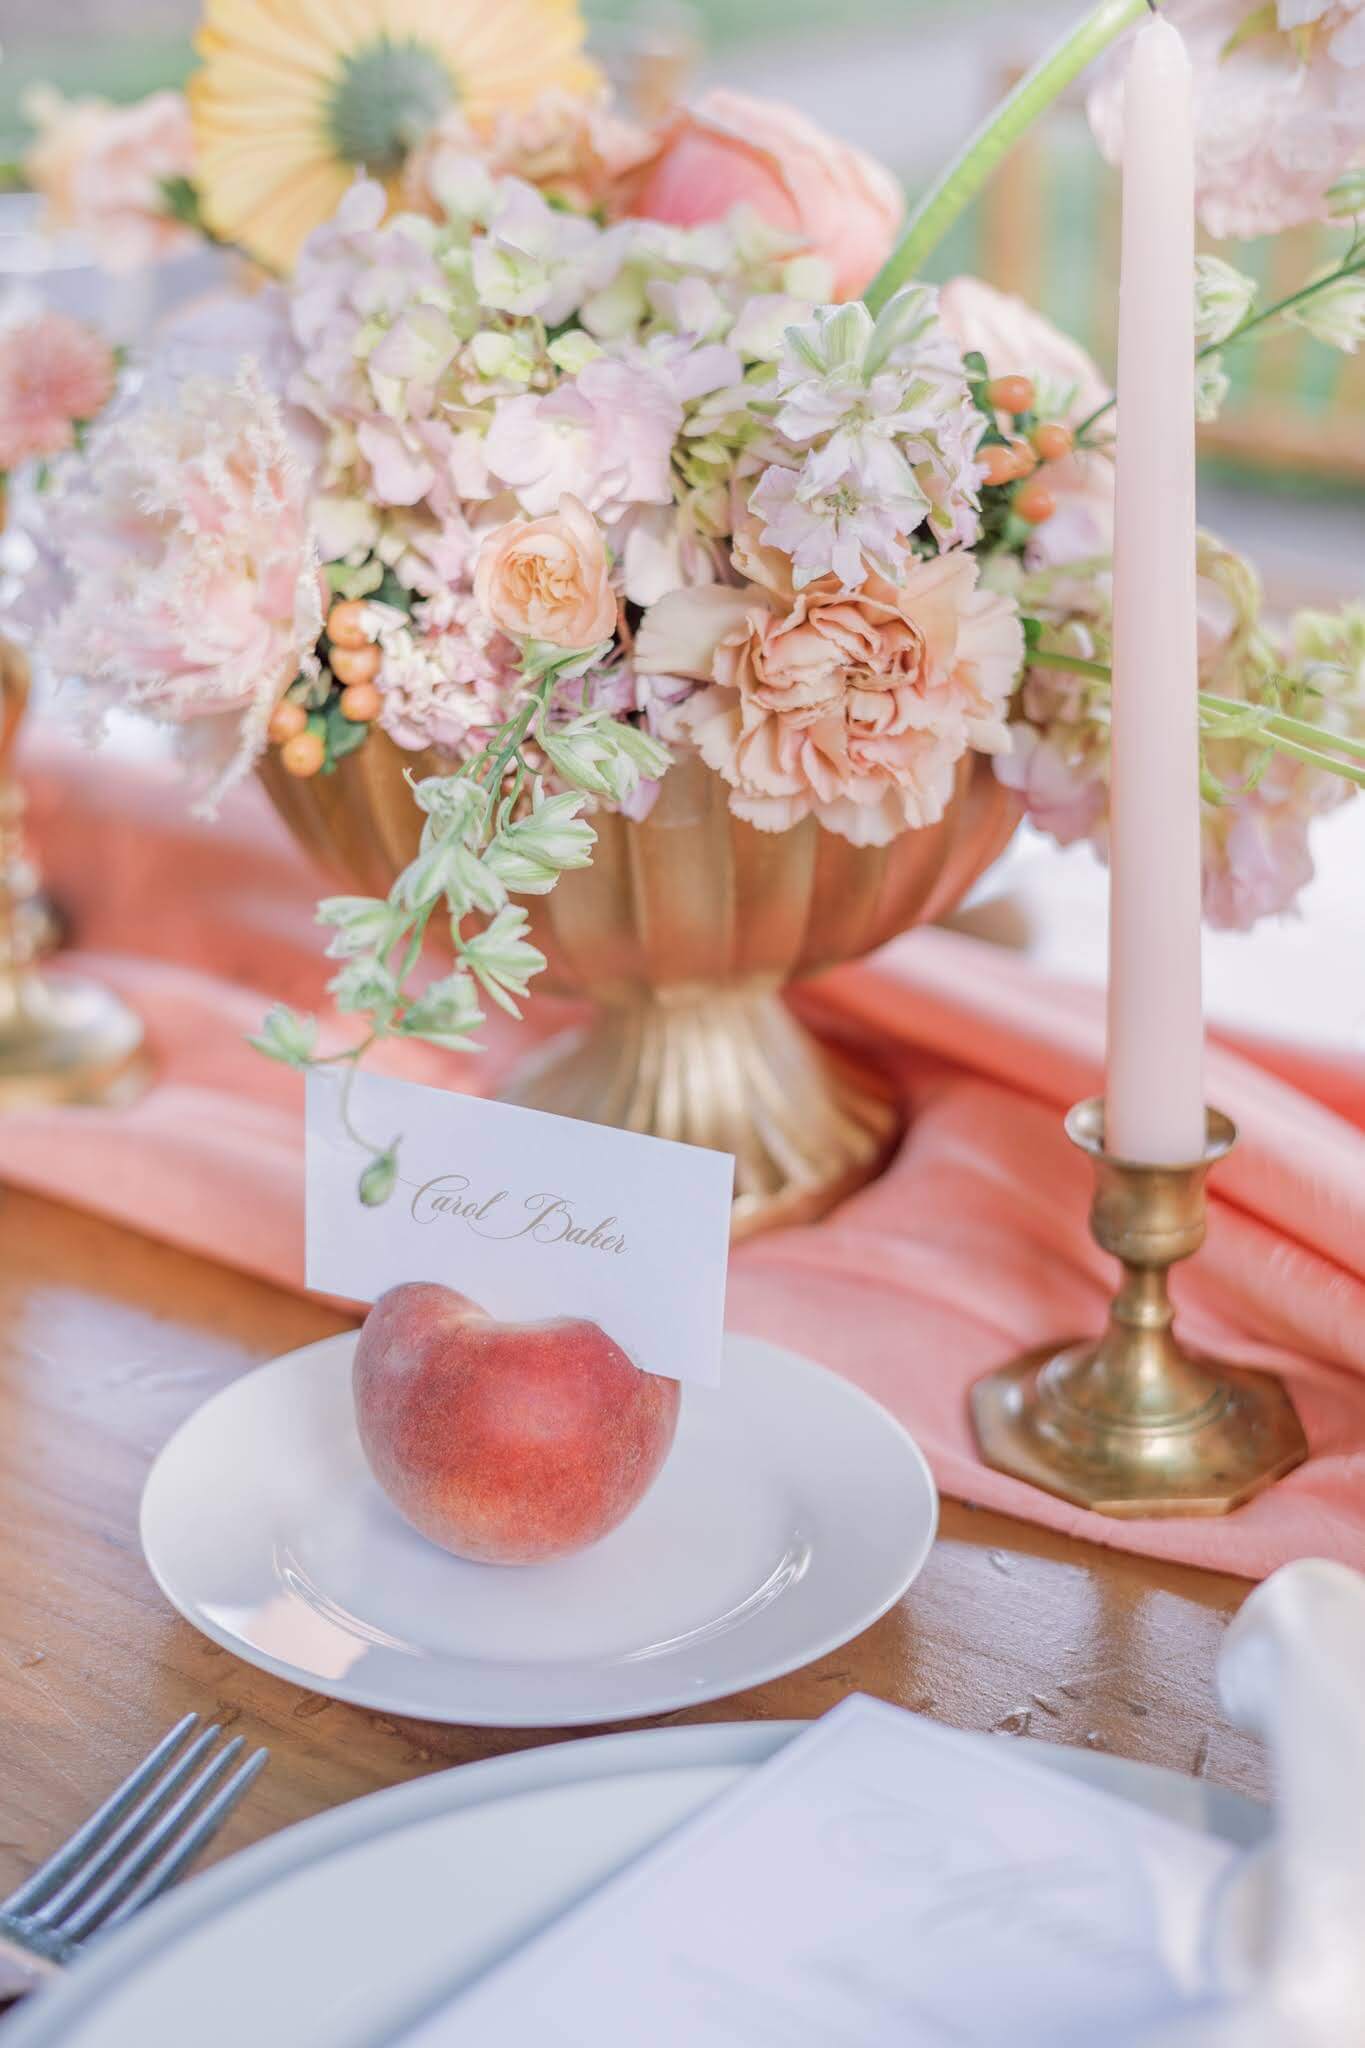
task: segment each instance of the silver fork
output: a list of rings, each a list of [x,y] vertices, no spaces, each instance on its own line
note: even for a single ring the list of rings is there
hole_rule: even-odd
[[[269,1758],[260,1748],[234,1769],[246,1745],[241,1737],[230,1739],[210,1762],[205,1760],[222,1731],[216,1723],[189,1738],[200,1722],[193,1712],[182,1719],[78,1831],[0,1905],[0,2003],[14,2000],[74,1959],[89,1938],[117,1927],[175,1883],[214,1835]]]

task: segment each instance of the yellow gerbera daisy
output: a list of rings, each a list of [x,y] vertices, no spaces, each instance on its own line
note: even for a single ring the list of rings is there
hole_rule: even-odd
[[[196,47],[204,63],[189,83],[200,206],[208,227],[275,269],[288,270],[308,232],[330,217],[359,167],[390,181],[408,153],[449,106],[458,105],[477,126],[553,87],[588,92],[599,82],[596,70],[582,55],[584,28],[577,0],[207,0]]]

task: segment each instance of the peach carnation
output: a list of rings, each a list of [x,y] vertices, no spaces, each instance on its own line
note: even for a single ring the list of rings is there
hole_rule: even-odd
[[[793,107],[728,90],[715,88],[679,116],[665,136],[659,154],[641,176],[628,209],[631,214],[687,227],[722,218],[745,205],[774,227],[790,233],[805,252],[827,260],[833,270],[836,298],[853,298],[867,286],[890,254],[904,209],[903,189],[887,170],[866,153],[830,135]]]
[[[93,419],[109,401],[115,385],[115,359],[107,342],[91,329],[65,315],[51,311],[0,332],[0,473],[12,471],[26,462],[49,459],[74,446],[76,425]]]
[[[842,591],[831,578],[809,586],[788,605],[769,590],[706,588],[671,593],[646,613],[636,642],[640,672],[692,676],[710,683],[683,706],[678,718],[706,761],[731,785],[731,810],[764,830],[783,831],[809,815],[855,844],[885,844],[905,830],[941,819],[953,790],[957,764],[968,747],[993,754],[1009,749],[1008,702],[1023,659],[1023,633],[1011,599],[977,588],[977,562],[964,550],[913,563],[898,586],[871,576],[857,592]]]
[[[48,230],[78,233],[88,245],[93,259],[108,270],[124,271],[167,258],[195,246],[197,233],[168,213],[163,182],[192,175],[193,143],[188,110],[180,93],[158,91],[132,105],[118,106],[97,98],[66,100],[50,89],[38,88],[27,97],[25,109],[38,131],[23,161],[29,185],[43,197]]]
[[[539,640],[566,649],[585,650],[611,638],[617,625],[618,605],[610,584],[608,553],[596,521],[579,500],[567,493],[560,497],[558,512],[539,519],[511,521],[493,531],[482,545],[475,576],[475,596],[482,611],[498,628],[515,639]]]

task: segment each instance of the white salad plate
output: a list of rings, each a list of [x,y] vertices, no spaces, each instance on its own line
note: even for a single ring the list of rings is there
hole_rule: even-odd
[[[149,1567],[169,1600],[196,1627],[241,1658],[312,1691],[387,1712],[458,1724],[535,1728],[591,1724],[672,1711],[737,1692],[812,1662],[866,1628],[894,1604],[923,1566],[935,1534],[938,1498],[925,1460],[908,1433],[879,1405],[830,1371],[760,1340],[728,1336],[720,1387],[685,1386],[675,1447],[650,1493],[614,1533],[575,1557],[535,1567],[497,1567],[456,1560],[409,1529],[374,1483],[360,1449],[351,1400],[352,1332],[286,1355],[234,1382],[189,1418],[157,1458],[143,1493],[140,1538]]]
[[[455,1769],[365,1798],[277,1835],[193,1881],[93,1948],[63,1979],[5,2022],[6,2048],[157,2048],[178,2042],[213,2048],[381,2048],[778,1750],[806,1724],[791,1722],[659,1729],[568,1742]],[[1265,1836],[1267,1811],[1235,1794],[1158,1768],[1026,1740],[1024,1746],[1039,1763],[1185,1824],[1245,1846]]]

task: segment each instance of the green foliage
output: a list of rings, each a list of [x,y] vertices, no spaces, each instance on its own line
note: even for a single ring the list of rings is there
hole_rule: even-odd
[[[313,1057],[317,1031],[316,1020],[310,1017],[301,1017],[286,1005],[274,1005],[264,1019],[261,1032],[250,1036],[249,1042],[266,1056],[296,1068],[301,1068],[309,1064]]]
[[[409,779],[415,803],[425,816],[418,852],[384,897],[332,896],[320,904],[317,918],[329,930],[328,955],[341,963],[328,988],[338,1011],[364,1020],[364,1036],[339,1054],[316,1054],[316,1021],[276,1007],[252,1044],[295,1067],[344,1062],[350,1080],[369,1046],[388,1035],[416,1038],[452,1051],[475,1051],[485,998],[514,1017],[546,959],[528,938],[529,914],[508,896],[546,894],[564,872],[588,865],[595,836],[582,812],[591,797],[623,802],[645,777],[660,777],[669,765],[668,751],[643,731],[587,707],[566,722],[551,720],[550,699],[557,685],[583,672],[604,650],[571,653],[532,642],[523,649],[524,701],[478,756],[451,775]],[[424,987],[413,987],[429,923],[439,913],[447,920],[456,958],[454,970]],[[352,1131],[372,1155],[360,1179],[360,1199],[373,1207],[389,1197],[397,1176],[395,1146],[378,1147]],[[365,737],[365,726],[351,726],[332,699],[308,716],[328,746],[328,768]],[[548,794],[523,752],[529,740],[570,788]],[[301,678],[291,694],[310,688]]]

